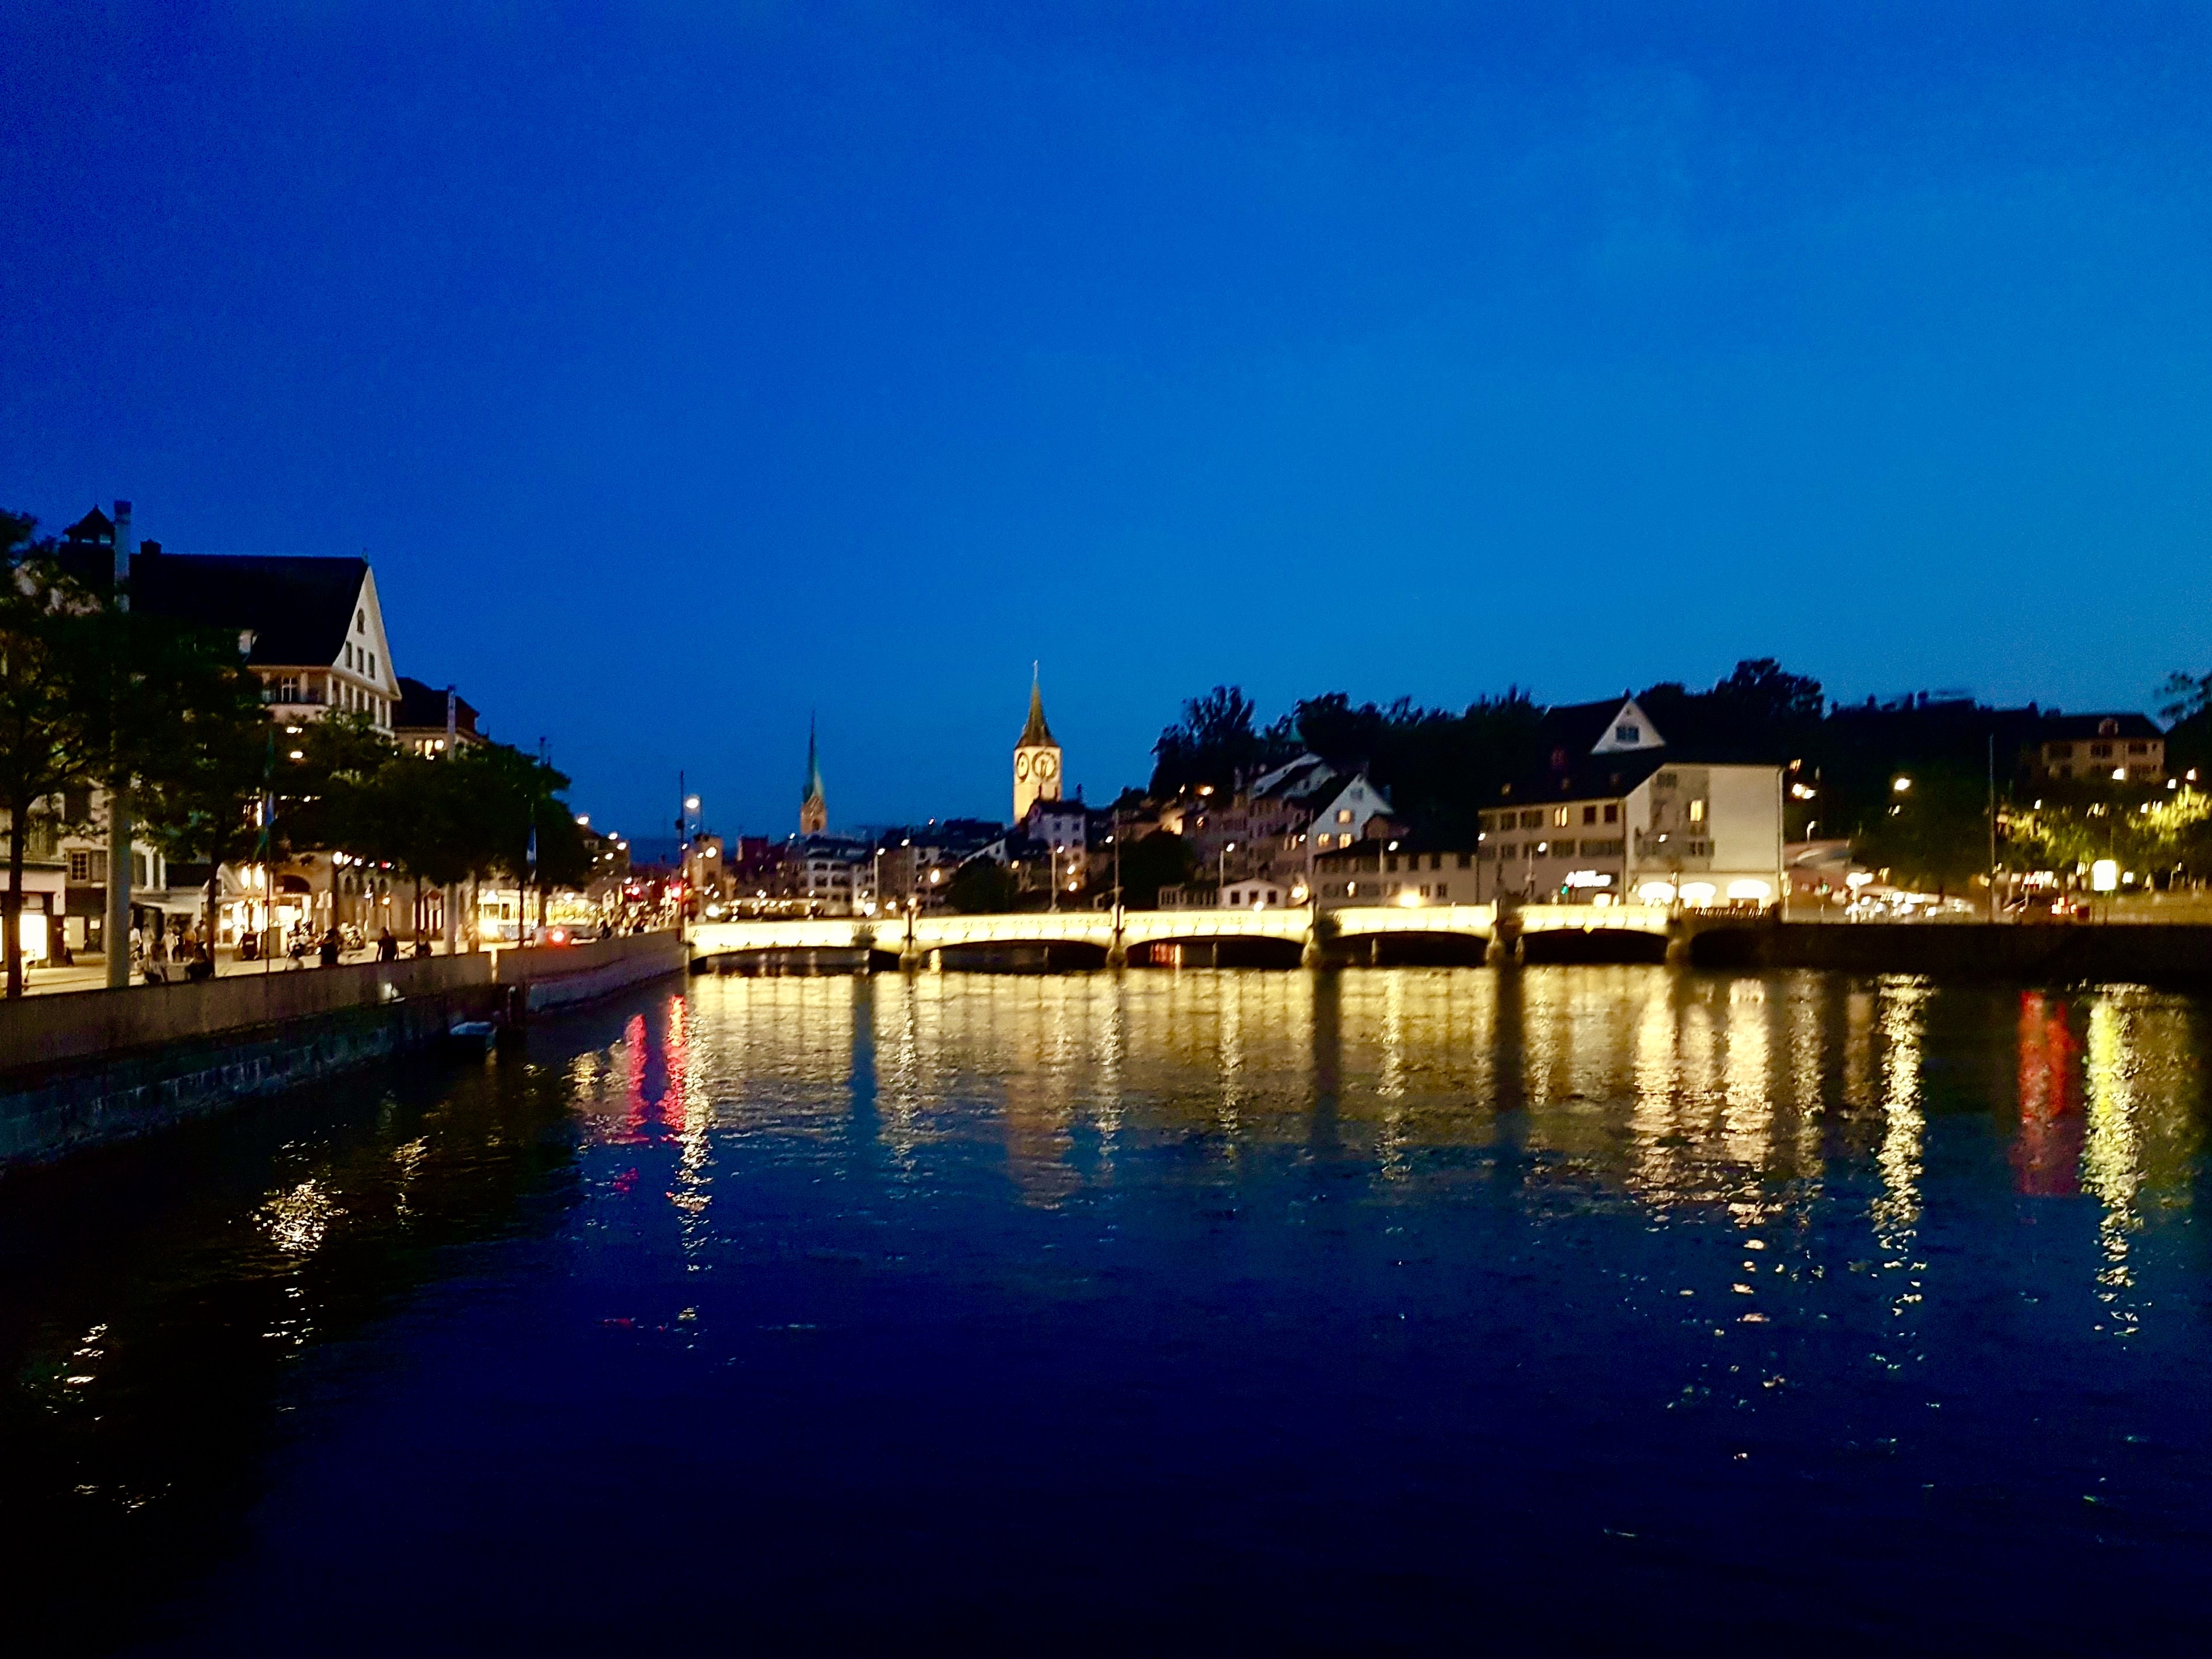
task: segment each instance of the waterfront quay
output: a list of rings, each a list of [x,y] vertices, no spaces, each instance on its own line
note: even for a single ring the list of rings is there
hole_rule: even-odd
[[[538,1025],[495,1055],[372,1070],[0,1181],[7,1306],[0,1500],[14,1523],[17,1628],[94,1650],[185,1652],[511,1646],[568,1653],[658,1641],[820,1649],[871,1644],[1376,1651],[1533,1641],[1570,1650],[1749,1643],[2105,1652],[2191,1629],[2212,1480],[2212,1326],[2195,1204],[2206,1189],[2208,1005],[2192,994],[1804,972],[1722,973],[1655,965],[668,979]],[[541,1588],[549,1538],[625,1559]]]

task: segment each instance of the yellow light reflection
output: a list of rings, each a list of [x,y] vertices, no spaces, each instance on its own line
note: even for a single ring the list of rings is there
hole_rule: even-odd
[[[2130,1237],[2142,1224],[2136,1204],[2141,1181],[2141,1139],[2136,1123],[2133,1075],[2136,1066],[2127,1016],[2110,996],[2099,999],[2090,1008],[2086,1048],[2087,1128],[2081,1163],[2082,1185],[2100,1200],[2105,1206],[2098,1234],[2106,1261],[2098,1275],[2100,1300],[2108,1306],[2115,1333],[2125,1336],[2137,1329],[2138,1314],[2123,1300],[2134,1285],[2129,1261]]]

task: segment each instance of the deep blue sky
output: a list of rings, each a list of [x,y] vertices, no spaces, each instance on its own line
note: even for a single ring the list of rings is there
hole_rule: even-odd
[[[1662,21],[1653,6],[1043,5],[125,3],[0,7],[0,501],[61,524],[98,500],[134,498],[142,531],[179,550],[369,552],[401,672],[461,684],[500,736],[550,739],[598,819],[652,834],[688,766],[719,829],[793,827],[809,708],[818,708],[835,821],[1003,811],[1033,657],[1074,778],[1096,798],[1147,771],[1149,744],[1187,694],[1239,681],[1270,710],[1323,689],[1455,705],[1513,682],[1565,700],[1668,676],[1709,683],[1741,655],[1775,653],[1842,696],[1960,685],[1989,697],[2142,708],[2169,667],[2210,668],[2207,386],[2212,386],[2212,22],[2201,5],[1702,5]]]

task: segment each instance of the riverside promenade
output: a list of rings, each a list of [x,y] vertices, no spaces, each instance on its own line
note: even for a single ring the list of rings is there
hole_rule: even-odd
[[[0,1005],[0,1164],[47,1158],[78,1148],[148,1133],[356,1066],[434,1046],[462,1025],[512,1026],[683,971],[689,957],[678,935],[660,932],[572,946],[538,947],[301,969],[255,963],[204,982],[183,981],[30,997]]]

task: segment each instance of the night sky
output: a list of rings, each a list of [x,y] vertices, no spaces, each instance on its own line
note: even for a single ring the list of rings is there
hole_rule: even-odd
[[[1322,690],[1455,705],[1513,683],[1567,701],[1772,653],[1842,696],[1960,686],[1986,698],[2145,708],[2167,669],[2209,669],[2206,386],[2212,385],[2212,15],[2200,5],[1702,5],[1662,22],[1656,7],[1233,4],[0,4],[0,501],[60,526],[95,502],[134,499],[140,531],[176,550],[369,554],[401,672],[461,685],[499,737],[550,743],[599,823],[664,834],[684,766],[720,830],[793,829],[810,710],[818,710],[834,824],[1004,811],[1033,658],[1071,774],[1095,799],[1147,773],[1149,744],[1186,695],[1235,681],[1271,712]]]

